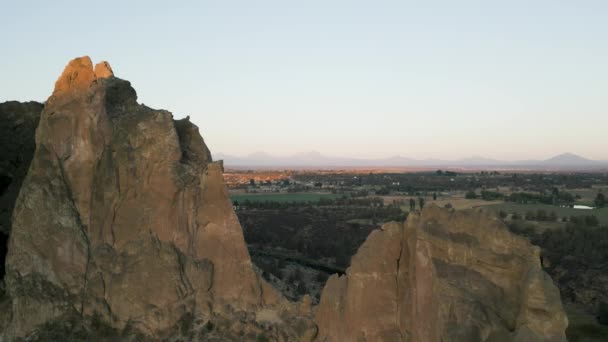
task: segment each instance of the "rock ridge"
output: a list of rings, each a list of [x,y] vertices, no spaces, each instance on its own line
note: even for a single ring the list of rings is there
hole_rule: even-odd
[[[531,245],[527,240],[510,233],[498,219],[480,210],[454,211],[429,205],[419,214],[411,214],[405,223],[390,223],[373,232],[352,259],[351,266],[343,276],[334,275],[328,280],[315,313],[321,341],[566,341],[565,332],[567,321],[559,296],[559,292],[548,275],[541,269],[539,248]]]

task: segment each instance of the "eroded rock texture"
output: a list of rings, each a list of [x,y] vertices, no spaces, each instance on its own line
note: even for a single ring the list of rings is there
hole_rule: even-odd
[[[4,292],[5,259],[7,252],[7,245],[11,224],[11,216],[22,182],[25,177],[35,149],[34,135],[43,106],[42,103],[9,101],[0,104],[0,299]]]
[[[550,341],[565,341],[564,333],[567,323],[557,289],[550,278],[541,268],[538,247],[533,246],[525,239],[512,234],[495,218],[479,211],[452,211],[429,205],[420,215],[411,214],[405,224],[391,223],[384,225],[382,230],[374,231],[352,259],[351,266],[344,277],[332,276],[325,287],[316,314],[320,340],[327,341]]]
[[[238,220],[232,209],[223,183],[221,163],[214,162],[196,126],[186,119],[174,121],[171,112],[152,109],[137,103],[136,93],[128,81],[117,78],[106,61],[94,66],[88,56],[71,60],[55,85],[54,92],[45,105],[36,134],[36,151],[15,205],[7,261],[6,286],[12,302],[10,319],[3,335],[8,339],[26,336],[42,324],[71,317],[94,317],[117,329],[129,329],[153,338],[173,335],[177,323],[185,319],[201,322],[213,319],[242,325],[230,328],[236,334],[256,333],[257,327],[281,324],[283,311],[293,308],[253,271]],[[299,334],[284,327],[283,331],[271,330],[270,336],[284,339]],[[310,334],[305,323],[299,335]]]

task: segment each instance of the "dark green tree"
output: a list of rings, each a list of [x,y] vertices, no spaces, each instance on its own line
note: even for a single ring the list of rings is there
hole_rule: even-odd
[[[552,190],[552,203],[553,205],[557,204],[558,198],[559,200],[560,193],[558,188],[554,187]]]
[[[602,302],[600,302],[599,306],[598,319],[599,323],[604,325],[608,325],[608,303]]]
[[[529,221],[537,220],[536,219],[536,217],[533,211],[528,211],[525,215],[525,219]]]
[[[547,214],[545,210],[539,209],[536,213],[536,220],[539,221],[547,221],[548,219]]]
[[[557,214],[553,211],[551,211],[548,216],[548,221],[554,222],[558,220]]]
[[[599,192],[596,197],[594,201],[596,207],[601,208],[605,206],[606,204],[606,200],[605,195],[601,192]]]
[[[596,227],[599,225],[599,221],[596,216],[592,215],[588,215],[590,216],[585,216],[584,220],[586,225],[592,227]]]

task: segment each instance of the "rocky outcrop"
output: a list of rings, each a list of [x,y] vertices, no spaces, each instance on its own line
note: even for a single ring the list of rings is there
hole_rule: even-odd
[[[55,84],[55,89],[39,116],[41,104],[0,104],[1,129],[12,132],[3,138],[7,159],[0,164],[3,174],[11,178],[8,211],[4,232],[10,232],[6,277],[6,297],[0,291],[0,341],[10,341],[23,337],[33,341],[64,340],[176,340],[375,341],[563,341],[567,323],[556,288],[540,266],[539,250],[526,240],[510,233],[497,219],[479,211],[452,211],[429,206],[420,214],[411,214],[405,223],[389,223],[371,234],[355,255],[345,276],[332,276],[323,291],[320,304],[314,309],[308,296],[299,304],[286,301],[254,271],[237,217],[233,211],[222,179],[223,163],[214,162],[196,126],[187,119],[175,120],[170,112],[138,105],[136,93],[128,81],[117,78],[107,61],[94,66],[88,56],[72,60]],[[36,122],[35,153],[32,138]],[[14,135],[26,137],[15,144]]]
[[[196,126],[187,120],[174,120],[171,112],[152,109],[137,103],[136,93],[128,81],[117,78],[106,61],[94,67],[88,56],[71,60],[55,84],[55,90],[44,106],[36,134],[36,151],[15,205],[7,261],[6,285],[11,302],[9,323],[3,333],[6,339],[27,336],[41,326],[72,317],[80,317],[82,321],[93,318],[117,330],[129,329],[152,338],[175,335],[176,326],[186,318],[195,323],[231,322],[226,334],[255,334],[260,331],[276,339],[287,339],[311,334],[312,324],[293,317],[297,324],[276,329],[295,308],[281,297],[254,272],[238,220],[232,209],[223,183],[221,162],[214,162]]]
[[[37,102],[26,102],[9,101],[0,104],[0,219],[0,233],[9,234],[11,224],[10,220],[13,207],[23,180],[26,174],[35,149],[34,135],[43,105]]]
[[[15,101],[0,103],[0,302],[5,292],[4,280],[5,270],[5,259],[7,252],[7,246],[11,223],[11,216],[22,182],[25,177],[35,149],[34,135],[43,105],[36,102],[28,102],[22,103]],[[4,317],[0,312],[0,323]],[[4,310],[1,303],[0,311]]]
[[[565,341],[564,333],[567,323],[557,289],[550,278],[541,268],[538,247],[532,246],[526,239],[513,235],[495,218],[480,211],[453,211],[428,205],[420,215],[412,214],[404,224],[392,223],[384,225],[382,230],[373,232],[355,255],[345,276],[332,276],[325,287],[316,314],[320,341]]]

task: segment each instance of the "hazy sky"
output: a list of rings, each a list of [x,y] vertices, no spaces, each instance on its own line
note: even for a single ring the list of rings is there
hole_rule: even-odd
[[[380,157],[398,155],[421,158],[454,158],[481,156],[508,159],[542,158],[568,151],[596,159],[608,159],[608,1],[560,0],[492,1],[352,1],[323,0],[231,1],[15,1],[3,0],[0,6],[0,100],[45,100],[66,63],[75,56],[90,55],[94,62],[108,59],[119,77],[130,80],[138,92],[139,101],[151,107],[169,109],[178,119],[190,114],[213,152],[242,155],[258,151],[281,155],[314,150],[327,154],[354,157]]]

